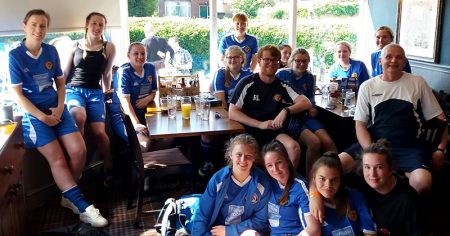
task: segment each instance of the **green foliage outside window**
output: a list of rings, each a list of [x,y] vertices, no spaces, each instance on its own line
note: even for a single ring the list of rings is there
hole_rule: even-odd
[[[257,17],[259,9],[264,7],[273,6],[275,1],[271,0],[233,0],[232,2],[232,6],[235,12],[244,12],[250,17],[248,18],[253,18]]]
[[[155,28],[156,34],[161,37],[168,38],[176,36],[180,39],[180,45],[191,53],[194,58],[193,71],[195,71],[203,68],[203,61],[209,61],[209,20],[198,18],[194,19],[140,17],[139,18],[129,17],[130,33],[130,42],[140,41],[144,38],[143,25],[148,21],[152,22]],[[297,27],[297,45],[306,48],[313,48],[316,59],[325,58],[326,65],[330,65],[334,62],[333,55],[333,47],[336,42],[343,40],[348,41],[354,46],[357,38],[356,32],[350,29],[347,25],[337,24],[322,25],[316,24],[299,24]],[[249,26],[248,33],[257,36],[260,47],[269,44],[277,44],[281,41],[286,41],[288,32],[285,20],[273,20],[269,21],[265,20],[252,19]],[[230,19],[218,20],[218,40],[225,34],[234,32]]]
[[[142,17],[149,16],[153,16],[157,15],[158,4],[158,0],[128,0],[128,15],[131,16]]]
[[[272,18],[275,19],[286,19],[288,18],[288,14],[285,10],[281,9],[276,10],[273,14],[272,12]]]
[[[309,14],[308,9],[303,7],[298,7],[297,12],[298,19],[299,18],[305,19],[308,18]]]
[[[358,14],[359,10],[359,4],[357,3],[353,3],[349,4],[345,3],[332,2],[324,5],[319,5],[315,6],[313,10],[314,14],[316,17],[329,16],[354,16]]]

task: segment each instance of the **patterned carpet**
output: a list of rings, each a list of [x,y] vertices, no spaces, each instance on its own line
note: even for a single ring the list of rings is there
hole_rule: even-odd
[[[127,209],[128,189],[127,183],[117,184],[110,188],[105,188],[101,183],[85,184],[80,184],[87,200],[95,205],[100,211],[104,217],[108,219],[109,223],[107,227],[102,228],[103,231],[112,235],[118,235],[122,236],[131,235],[143,235],[141,236],[158,235],[153,227],[156,221],[157,216],[149,215],[143,216],[140,222],[141,228],[137,229],[133,227],[134,221],[135,208]],[[43,205],[32,212],[32,230],[31,228],[32,235],[45,235],[45,232],[52,232],[58,229],[69,227],[80,222],[77,215],[73,214],[70,210],[60,206],[60,196],[55,196],[55,199],[49,199]],[[171,183],[172,187],[167,187],[167,183],[151,187],[155,188],[148,191],[144,200],[144,210],[151,210],[160,209],[162,201],[169,197],[178,197],[188,192],[192,184],[176,181],[176,183]]]

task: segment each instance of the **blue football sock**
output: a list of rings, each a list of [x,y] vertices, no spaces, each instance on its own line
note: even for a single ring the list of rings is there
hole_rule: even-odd
[[[76,185],[63,192],[63,196],[71,202],[79,209],[80,213],[83,213],[89,205],[83,197],[82,197],[80,189],[80,188]]]
[[[203,140],[200,141],[201,151],[201,157],[202,157],[204,162],[211,162],[211,156],[213,151],[213,147],[211,143],[204,142]]]

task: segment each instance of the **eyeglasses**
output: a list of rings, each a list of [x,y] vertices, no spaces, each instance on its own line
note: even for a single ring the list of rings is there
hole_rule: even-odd
[[[277,64],[279,63],[279,59],[265,58],[260,58],[260,60],[266,64],[273,63],[273,64]]]
[[[309,60],[305,60],[295,59],[295,61],[294,59],[295,63],[300,64],[308,64],[309,62]]]
[[[234,56],[230,57],[226,57],[226,59],[231,61],[232,60],[237,60],[243,58],[240,56]]]

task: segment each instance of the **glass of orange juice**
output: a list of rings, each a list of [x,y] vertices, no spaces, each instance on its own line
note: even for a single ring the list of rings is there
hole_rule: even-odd
[[[181,98],[181,102],[182,118],[185,119],[190,119],[191,103],[191,97],[189,96],[184,96]]]

